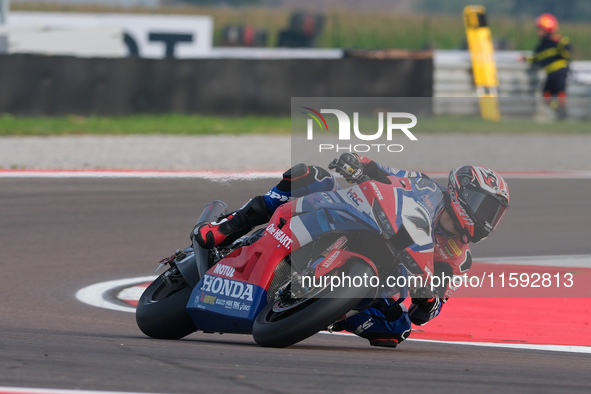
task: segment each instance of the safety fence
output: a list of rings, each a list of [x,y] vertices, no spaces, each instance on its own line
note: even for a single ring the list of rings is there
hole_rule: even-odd
[[[498,93],[501,98],[499,102],[501,114],[505,117],[519,117],[534,118],[541,121],[553,119],[554,114],[543,101],[541,92],[545,77],[543,70],[533,68],[527,63],[519,60],[523,52],[511,51],[501,51],[496,53],[496,58],[499,82]],[[468,51],[434,51],[434,110],[435,114],[474,115],[479,113],[478,100],[445,100],[446,97],[476,97],[476,91],[473,81],[470,57]],[[571,64],[571,70],[567,83],[568,108],[569,118],[576,119],[589,119],[591,115],[591,62],[583,61],[576,61]]]

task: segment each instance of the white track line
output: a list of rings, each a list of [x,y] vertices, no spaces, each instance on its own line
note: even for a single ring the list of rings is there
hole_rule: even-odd
[[[585,346],[548,345],[532,344],[504,343],[497,343],[475,342],[459,342],[435,340],[415,339],[410,338],[409,341],[426,342],[452,344],[485,347],[508,348],[526,350],[539,350],[561,352],[591,354],[591,347]]]
[[[531,256],[492,258],[479,258],[474,260],[475,263],[487,263],[503,265],[513,265],[534,266],[557,267],[580,268],[591,268],[591,255],[567,255],[563,256]]]
[[[135,313],[135,308],[119,305],[106,300],[105,295],[107,292],[115,288],[134,285],[146,282],[152,282],[157,276],[146,276],[144,277],[129,278],[98,283],[79,290],[76,294],[76,298],[80,301],[89,305],[97,307],[126,312]]]
[[[445,344],[462,345],[484,347],[508,348],[512,349],[529,350],[537,350],[576,353],[591,354],[591,347],[585,346],[550,345],[527,344],[509,343],[498,343],[476,342],[448,341],[438,340],[416,339],[410,338],[406,341],[416,342],[439,343]],[[359,338],[355,334],[343,332],[334,332],[332,333],[324,331],[319,332],[319,334],[323,334],[344,336],[355,337]]]
[[[171,171],[149,170],[30,170],[0,170],[0,178],[160,178],[183,179],[204,179],[218,181],[245,180],[258,179],[281,178],[283,171],[253,171],[237,172],[215,171]],[[591,179],[591,171],[517,171],[513,172],[501,172],[504,178],[513,179]],[[448,172],[441,172],[425,171],[429,176],[436,178],[447,178]]]
[[[245,180],[259,179],[282,178],[283,171],[257,171],[235,172],[213,171],[163,171],[135,170],[0,170],[0,178],[153,178],[176,179],[204,179],[218,181]]]
[[[139,394],[141,393],[130,392],[108,391],[81,390],[44,389],[36,388],[9,387],[4,387],[0,386],[0,394],[5,393],[20,393],[27,394],[25,393],[38,394]]]

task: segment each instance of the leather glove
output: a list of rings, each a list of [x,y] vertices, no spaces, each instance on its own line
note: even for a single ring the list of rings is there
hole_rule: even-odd
[[[334,170],[342,175],[348,183],[361,183],[371,179],[370,177],[364,174],[364,164],[359,159],[358,155],[351,153],[343,153],[338,159],[334,159],[328,166],[329,169]]]

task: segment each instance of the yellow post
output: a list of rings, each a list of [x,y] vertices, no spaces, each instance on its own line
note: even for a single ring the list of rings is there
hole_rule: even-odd
[[[496,65],[494,59],[494,53],[491,30],[488,26],[486,18],[486,12],[484,6],[465,6],[463,13],[466,31],[468,47],[471,54],[473,73],[479,101],[482,118],[487,120],[496,121],[500,120],[500,114],[497,95],[498,82]]]

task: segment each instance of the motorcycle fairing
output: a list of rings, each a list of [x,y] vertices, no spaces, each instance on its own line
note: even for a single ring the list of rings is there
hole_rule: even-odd
[[[200,330],[216,332],[241,333],[251,333],[254,320],[259,312],[266,304],[266,290],[259,286],[246,282],[229,279],[219,276],[206,274],[193,291],[187,307],[187,311]]]
[[[276,267],[290,252],[292,248],[291,235],[289,228],[289,221],[291,213],[289,204],[285,204],[276,211],[260,239],[251,245],[238,248],[232,252],[211,268],[207,272],[195,287],[187,304],[187,311],[199,329],[205,331],[236,333],[250,333],[256,316],[267,303],[267,291],[273,279]],[[265,263],[258,264],[259,260]]]

